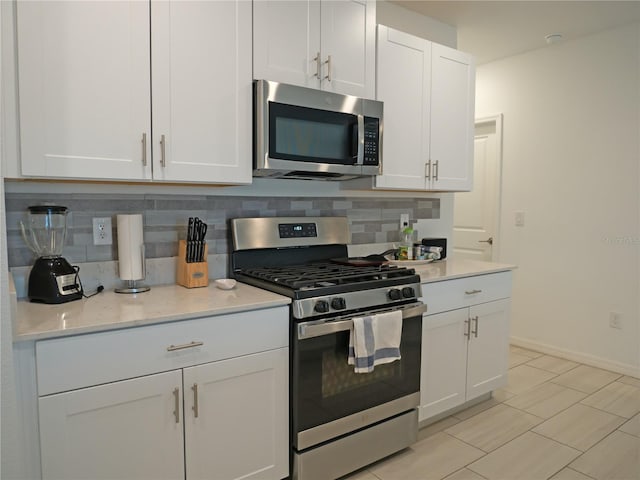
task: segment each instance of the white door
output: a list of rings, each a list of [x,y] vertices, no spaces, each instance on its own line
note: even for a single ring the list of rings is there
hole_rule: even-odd
[[[432,190],[471,191],[473,174],[473,143],[475,88],[475,65],[472,55],[438,44],[432,44],[431,118],[430,150]]]
[[[471,333],[468,348],[468,357],[466,393],[468,400],[502,387],[507,384],[508,360],[509,319],[510,300],[499,300],[470,307],[469,314],[471,321]]]
[[[288,476],[289,447],[288,440],[288,348],[269,351],[184,369],[185,395],[185,442],[187,478],[191,480],[212,478],[212,471],[215,478],[228,480],[239,479],[279,479]]]
[[[17,16],[21,157],[22,175],[68,178],[131,179],[151,179],[150,133],[150,81],[149,4],[145,2],[88,2],[76,1],[34,2],[17,2]]]
[[[151,480],[184,478],[183,430],[182,411],[182,376],[179,370],[39,398],[39,413],[42,467],[43,479],[114,480],[146,479]]]
[[[376,187],[380,188],[425,190],[426,186],[425,170],[429,154],[429,124],[431,43],[423,39],[380,25],[378,27],[377,99],[384,102],[383,175],[376,177]],[[402,78],[402,88],[398,88],[398,78]]]
[[[252,41],[251,18],[251,3],[246,1],[222,0],[206,2],[177,2],[155,1],[151,3],[152,23],[153,146],[154,180],[239,184],[251,182],[252,156],[252,88],[251,55]]]
[[[419,419],[421,421],[464,403],[465,399],[467,355],[467,325],[469,308],[465,308],[423,317],[422,351],[421,368],[421,397]]]
[[[498,215],[500,204],[500,170],[501,116],[477,120],[475,131],[474,158],[474,182],[472,192],[455,193],[454,208],[453,251],[457,257],[489,261],[497,259]]]
[[[369,98],[374,98],[375,66],[376,4],[374,0],[345,0],[341,1],[321,1],[321,23],[322,89],[338,93]]]
[[[320,0],[261,0],[253,2],[253,75],[254,79],[263,79],[312,88],[320,88],[319,72],[321,67],[320,50]]]

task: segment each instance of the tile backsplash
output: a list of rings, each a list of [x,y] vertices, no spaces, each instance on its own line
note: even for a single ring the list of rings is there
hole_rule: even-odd
[[[207,236],[210,253],[226,255],[231,249],[228,227],[228,219],[243,217],[304,216],[348,216],[353,245],[392,242],[398,241],[399,219],[401,213],[409,213],[411,220],[440,218],[440,198],[408,198],[334,197],[330,198],[234,196],[133,194],[58,194],[6,193],[7,242],[9,267],[19,267],[31,265],[35,256],[26,246],[20,232],[19,221],[26,218],[27,206],[46,203],[63,205],[69,208],[67,243],[62,253],[71,263],[102,262],[116,261],[118,257],[117,247],[116,214],[142,213],[144,218],[144,236],[147,259],[177,256],[178,240],[186,237],[186,226],[189,216],[197,216],[209,225]],[[112,217],[113,246],[93,246],[92,217]]]

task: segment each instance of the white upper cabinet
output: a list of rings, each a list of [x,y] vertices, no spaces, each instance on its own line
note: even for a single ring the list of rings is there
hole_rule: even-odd
[[[384,188],[421,190],[426,188],[425,171],[429,156],[430,84],[431,49],[430,42],[379,24],[378,29],[378,50],[377,99],[384,102],[383,174],[375,179],[376,187]]]
[[[263,79],[369,98],[373,98],[375,94],[375,25],[376,11],[375,0],[317,1],[278,1],[267,0],[253,2],[254,16],[254,53],[253,76],[257,79]]]
[[[467,54],[384,26],[378,25],[377,98],[384,103],[383,174],[375,179],[375,188],[418,190],[467,191],[472,188],[473,174],[473,137],[475,89],[475,68],[473,58]]]
[[[430,136],[431,186],[434,189],[456,191],[471,191],[473,184],[473,155],[474,133],[475,91],[475,64],[472,56],[454,49],[436,44],[432,44],[431,109]]]
[[[219,183],[251,183],[252,143],[251,3],[245,1],[170,2],[151,2],[152,43],[153,171],[155,180],[212,182]]]
[[[17,2],[17,22],[19,73],[19,95],[22,174],[29,176],[120,179],[151,179],[151,169],[149,144],[151,132],[150,103],[150,77],[149,4],[142,2],[25,2]],[[147,140],[145,149],[143,134]]]
[[[26,176],[128,180],[149,180],[235,184],[251,182],[251,81],[251,3],[244,1],[225,0],[212,2],[76,2],[19,2],[17,6],[21,148],[22,174]]]

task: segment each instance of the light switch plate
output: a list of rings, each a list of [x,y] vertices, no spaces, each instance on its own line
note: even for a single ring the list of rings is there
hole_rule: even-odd
[[[516,213],[515,211],[515,226],[519,227],[523,227],[525,224],[525,212],[521,211],[517,211]]]

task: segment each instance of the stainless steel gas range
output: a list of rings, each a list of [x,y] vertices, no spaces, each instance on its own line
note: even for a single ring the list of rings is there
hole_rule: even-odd
[[[427,309],[421,301],[420,278],[413,270],[384,264],[375,266],[352,265],[345,261],[350,237],[347,219],[342,217],[273,217],[232,219],[233,250],[231,260],[234,276],[240,281],[291,297],[290,334],[290,432],[292,478],[303,480],[327,480],[337,478],[415,443],[418,428],[417,409],[419,402],[422,315]],[[353,365],[348,364],[349,339],[355,318],[395,311],[403,312],[399,359],[377,366],[369,373],[355,373]]]

